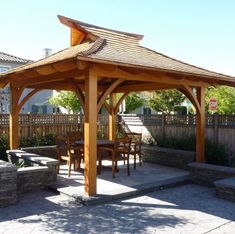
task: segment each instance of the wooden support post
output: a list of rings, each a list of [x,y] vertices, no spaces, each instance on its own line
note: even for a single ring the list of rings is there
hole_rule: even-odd
[[[97,158],[97,77],[95,74],[91,73],[90,74],[85,80],[85,118],[84,141],[85,163],[85,170],[84,174],[85,178],[85,192],[88,196],[95,195],[96,193],[96,178],[97,170],[96,166]]]
[[[199,162],[205,162],[205,88],[203,87],[198,87],[197,90],[197,99],[199,103],[200,107],[200,111],[197,111],[197,116],[196,137],[196,161]]]
[[[110,96],[110,105],[109,122],[109,140],[115,140],[116,136],[116,115],[115,111],[116,101],[116,95],[113,93],[111,93]]]
[[[11,90],[10,103],[10,114],[9,118],[10,124],[9,128],[10,134],[9,133],[10,139],[10,149],[17,149],[19,144],[19,135],[18,131],[19,125],[19,119],[18,121],[19,115],[18,102],[20,94],[19,89],[11,86],[10,85]]]

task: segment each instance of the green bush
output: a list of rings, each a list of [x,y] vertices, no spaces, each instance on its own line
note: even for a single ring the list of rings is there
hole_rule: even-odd
[[[55,143],[55,138],[56,134],[54,133],[50,133],[43,136],[38,136],[34,134],[32,137],[26,138],[21,138],[20,141],[19,147],[32,147],[39,146],[54,145]]]
[[[162,147],[166,147],[171,148],[184,150],[195,151],[196,146],[195,141],[196,143],[195,136],[190,136],[188,137],[174,137],[160,138],[156,139],[158,146]]]
[[[40,136],[34,135],[32,137],[26,138],[21,138],[20,141],[19,147],[32,147],[39,146],[54,145],[55,143],[55,133],[49,133],[44,136]],[[2,135],[0,138],[0,159],[5,161],[9,161],[7,159],[6,149],[7,151],[10,147],[9,144],[9,140],[7,136],[6,135]]]
[[[226,165],[227,160],[226,160],[228,155],[228,151],[225,145],[223,144],[218,143],[216,144],[208,140],[206,140],[205,147],[205,155],[206,163],[220,165]]]
[[[0,159],[6,161],[7,161],[7,157],[6,150],[10,149],[9,148],[9,141],[7,136],[6,135],[2,135],[0,138]]]
[[[206,140],[205,143],[205,157],[206,163],[218,165],[227,165],[228,151],[226,145],[219,143],[215,143],[208,140]],[[160,147],[166,147],[171,148],[184,150],[195,151],[196,149],[196,141],[195,136],[191,136],[187,137],[169,137],[164,139],[162,138],[157,139],[157,142]]]

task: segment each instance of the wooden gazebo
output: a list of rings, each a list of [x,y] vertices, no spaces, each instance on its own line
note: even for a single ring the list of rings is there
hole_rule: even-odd
[[[141,35],[117,31],[88,24],[61,16],[59,16],[60,22],[70,28],[70,39],[71,47],[38,61],[19,67],[1,75],[0,78],[0,88],[9,85],[11,92],[10,131],[10,148],[15,150],[18,146],[18,115],[21,108],[29,98],[42,89],[69,90],[75,91],[83,107],[85,115],[84,135],[85,143],[85,191],[88,196],[96,194],[96,190],[97,120],[97,113],[104,104],[109,114],[109,138],[114,140],[116,131],[116,115],[119,106],[128,93],[135,91],[142,91],[162,89],[177,89],[187,96],[196,108],[197,114],[196,139],[196,162],[204,162],[205,114],[204,94],[206,86],[213,85],[235,85],[235,78],[206,70],[177,60],[143,47],[139,45],[139,41],[144,37]],[[21,98],[22,93],[25,88],[32,88],[31,92],[25,97]],[[121,99],[117,100],[115,93],[122,93]]]

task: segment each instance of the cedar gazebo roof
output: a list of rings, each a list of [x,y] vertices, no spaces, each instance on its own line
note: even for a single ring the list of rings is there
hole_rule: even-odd
[[[193,81],[203,81],[213,85],[215,84],[234,85],[235,81],[234,77],[229,76],[214,72],[194,66],[141,46],[139,42],[143,37],[142,35],[123,32],[100,27],[71,19],[59,15],[60,22],[71,28],[71,44],[72,46],[48,57],[24,66],[18,67],[7,72],[1,80],[5,83],[11,79],[6,79],[6,77],[12,77],[16,74],[24,75],[28,77],[27,71],[30,71],[30,77],[36,77],[43,74],[35,72],[33,75],[31,71],[40,70],[44,70],[48,67],[63,62],[75,60],[114,65],[122,67],[128,67],[133,69],[140,69],[154,72],[155,71],[176,79],[182,79],[181,75]]]
[[[197,112],[196,141],[196,161],[200,162],[204,162],[205,132],[205,87],[209,85],[215,85],[219,84],[235,86],[235,78],[207,70],[182,62],[146,48],[139,45],[139,41],[144,37],[141,35],[117,31],[88,24],[64,17],[58,16],[61,22],[70,28],[71,37],[70,40],[71,47],[43,59],[14,69],[0,75],[0,88],[8,84],[10,85],[12,97],[11,102],[10,125],[10,145],[12,150],[18,147],[18,113],[26,101],[34,94],[43,89],[70,90],[75,91],[83,107],[85,115],[84,133],[85,171],[85,190],[88,195],[92,195],[96,193],[96,189],[97,121],[97,116],[96,114],[103,105],[107,108],[109,115],[109,139],[115,139],[116,131],[116,121],[115,116],[122,101],[129,92],[162,89],[177,89],[186,95],[196,108]],[[20,98],[25,88],[32,88],[32,90],[26,97]],[[118,101],[115,93],[124,93]]]

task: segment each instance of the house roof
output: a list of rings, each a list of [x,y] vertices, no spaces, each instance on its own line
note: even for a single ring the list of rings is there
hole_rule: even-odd
[[[214,72],[183,62],[147,48],[140,45],[139,42],[143,37],[142,35],[118,31],[97,26],[78,21],[61,16],[59,16],[60,21],[67,26],[80,32],[85,35],[84,39],[77,45],[68,48],[41,60],[19,67],[5,73],[8,74],[22,72],[22,71],[47,65],[66,60],[74,59],[97,62],[99,63],[114,64],[122,66],[130,66],[145,69],[176,73],[184,75],[191,75],[205,79],[216,80],[216,83],[225,84],[229,82],[235,82],[235,78],[234,77]]]
[[[31,62],[33,61],[29,60],[18,57],[2,52],[0,52],[0,61],[9,62],[17,63],[26,64]]]

